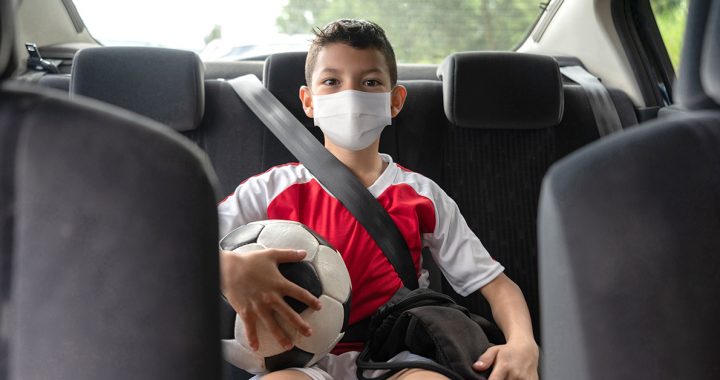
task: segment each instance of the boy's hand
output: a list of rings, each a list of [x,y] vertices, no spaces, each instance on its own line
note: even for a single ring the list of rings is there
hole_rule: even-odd
[[[233,308],[244,322],[246,338],[252,349],[257,350],[259,346],[256,327],[258,318],[263,323],[281,345],[287,349],[292,348],[292,342],[277,322],[278,316],[289,323],[305,336],[312,335],[311,327],[283,300],[284,296],[292,297],[316,310],[321,309],[320,301],[306,290],[283,277],[278,268],[278,263],[299,262],[306,256],[306,252],[286,249],[267,249],[239,254],[231,251],[220,251],[221,290]]]
[[[539,351],[537,346],[534,341],[522,342],[514,341],[509,341],[507,344],[494,346],[488,349],[485,353],[481,355],[477,362],[473,364],[473,368],[478,371],[485,371],[494,364],[494,367],[488,380],[502,380],[506,379],[510,380],[519,379],[525,380],[529,379],[534,380],[538,379],[538,363]]]

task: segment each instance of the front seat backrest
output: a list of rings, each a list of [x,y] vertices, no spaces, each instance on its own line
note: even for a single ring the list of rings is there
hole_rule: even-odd
[[[0,379],[171,379],[219,378],[220,362],[218,322],[217,219],[212,174],[198,150],[158,123],[94,101],[79,98],[72,101],[6,81],[0,88],[0,260],[0,308],[2,343],[0,354]],[[6,36],[13,31],[6,21],[13,13],[9,0],[0,0],[2,23],[0,54],[8,49]],[[1,73],[9,73],[4,64],[0,64]]]
[[[540,270],[544,355],[544,377],[554,379],[703,379],[720,378],[720,363],[717,359],[717,343],[720,339],[719,315],[720,279],[718,272],[720,245],[720,95],[710,91],[714,109],[670,116],[638,128],[619,133],[573,154],[553,167],[544,182],[539,215]],[[694,26],[710,14],[704,46],[717,45],[720,34],[720,2],[696,1],[690,4],[687,23]],[[720,57],[709,48],[703,53],[701,72],[720,70]],[[703,88],[719,89],[720,80],[717,76],[703,75]],[[703,36],[696,31],[686,33],[685,45],[698,49],[704,44],[691,40]],[[702,55],[685,49],[684,54]],[[700,64],[701,59],[685,61]],[[683,94],[686,99],[694,94]]]
[[[165,127],[95,102],[73,102],[5,85],[0,96],[3,105],[0,120],[15,119],[14,127],[3,123],[2,128],[17,128],[14,169],[14,218],[13,267],[11,287],[10,379],[104,379],[211,378],[219,376],[219,353],[216,199],[208,174],[209,168],[197,149]]]

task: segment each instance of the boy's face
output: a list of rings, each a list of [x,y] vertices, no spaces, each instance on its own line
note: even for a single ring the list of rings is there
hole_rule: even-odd
[[[388,66],[382,53],[375,48],[357,49],[341,43],[333,43],[322,48],[318,53],[312,75],[312,80],[308,87],[303,85],[300,90],[300,97],[305,112],[308,117],[313,118],[312,95],[326,95],[347,90],[353,90],[367,92],[391,92],[391,116],[395,117],[401,110],[406,96],[406,89],[399,84],[393,88]]]

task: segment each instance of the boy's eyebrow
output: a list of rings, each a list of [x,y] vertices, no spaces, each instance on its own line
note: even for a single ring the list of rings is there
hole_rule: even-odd
[[[332,68],[324,68],[318,72],[320,73],[318,74],[328,73],[332,74],[339,73],[340,71],[340,70]]]
[[[373,68],[368,70],[364,72],[363,71],[363,75],[372,74],[370,73],[375,73],[382,74],[383,72],[384,71],[378,68]]]
[[[341,70],[333,68],[323,68],[317,73],[322,74],[328,73],[331,74],[337,74],[341,72]],[[362,72],[362,75],[365,75],[373,73],[378,73],[380,74],[385,73],[381,69],[376,67]]]

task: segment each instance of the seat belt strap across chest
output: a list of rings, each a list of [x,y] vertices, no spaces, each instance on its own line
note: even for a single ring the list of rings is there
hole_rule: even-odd
[[[250,74],[227,81],[238,95],[262,122],[332,195],[338,199],[368,232],[388,259],[401,279],[405,287],[412,289],[418,288],[417,273],[405,240],[389,214],[361,182],[306,129],[273,94],[266,89],[255,75]]]

